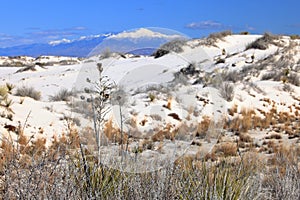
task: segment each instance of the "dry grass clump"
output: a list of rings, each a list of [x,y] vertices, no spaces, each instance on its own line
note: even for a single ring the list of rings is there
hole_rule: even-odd
[[[276,75],[277,77],[277,72],[275,71],[270,71],[272,72],[267,72],[262,75],[261,80],[270,80],[274,78]]]
[[[250,32],[246,31],[243,31],[238,34],[242,35],[250,35]]]
[[[294,35],[290,35],[290,38],[293,40],[300,39],[300,36],[296,34]]]
[[[164,44],[151,55],[155,57],[153,58],[158,58],[163,56],[171,52],[179,53],[183,52],[183,47],[186,43],[187,41],[184,39],[177,39],[170,41]]]
[[[247,132],[252,129],[256,126],[257,126],[257,122],[256,122],[253,120],[258,118],[255,118],[255,114],[254,110],[251,109],[251,110],[243,108],[239,114],[239,115],[233,118],[234,119],[229,119],[225,122],[224,127],[224,128],[229,130],[233,132],[240,132],[244,133]],[[235,105],[233,108],[229,110],[229,114],[232,115],[237,111]]]
[[[49,100],[52,101],[70,101],[72,96],[76,96],[75,95],[74,91],[70,91],[67,89],[62,89],[59,91],[54,95],[49,97]]]
[[[120,129],[116,128],[115,127],[112,119],[110,119],[105,123],[104,128],[104,133],[107,139],[112,142],[122,144],[120,143],[126,144],[128,137],[129,136],[125,133],[124,132],[122,136],[121,133]]]
[[[297,73],[291,72],[290,74],[289,72],[288,78],[288,82],[296,86],[300,86],[300,77]]]
[[[231,71],[226,71],[221,74],[221,76],[223,80],[224,81],[236,83],[237,82],[241,79],[240,74],[235,70]]]
[[[39,100],[41,99],[41,92],[38,91],[32,87],[23,86],[18,88],[17,87],[15,94],[17,96],[25,97],[29,97],[34,99],[38,101]]]
[[[242,109],[241,112],[237,114],[234,105],[232,109],[228,109],[228,114],[232,117],[228,117],[225,121],[223,128],[232,132],[242,133],[246,133],[250,130],[256,129],[263,130],[270,128],[275,132],[279,133],[283,133],[288,135],[292,138],[294,137],[298,137],[297,132],[297,123],[294,122],[298,119],[297,117],[298,113],[296,107],[295,110],[291,107],[293,106],[288,106],[290,112],[284,111],[277,111],[277,108],[274,102],[269,99],[263,100],[268,104],[272,105],[272,108],[268,111],[264,111],[260,109],[256,111],[265,116],[263,117],[257,116],[255,111],[251,109]],[[286,104],[281,104],[284,105]]]
[[[186,43],[187,41],[183,39],[177,39],[173,40],[164,44],[159,48],[165,50],[166,50],[170,52],[181,53],[183,50],[182,46],[183,47]]]
[[[153,135],[152,134],[151,140],[154,142],[158,142],[158,141],[160,142],[164,140],[165,139],[174,141],[175,139],[175,135],[176,135],[178,130],[171,130],[172,126],[171,124],[167,124],[164,128],[160,130]]]
[[[211,120],[209,116],[203,116],[202,119],[202,121],[198,124],[197,129],[196,135],[195,135],[196,137],[205,138],[206,135],[208,131],[211,124]]]
[[[248,134],[244,133],[240,133],[239,136],[239,140],[242,142],[249,143],[253,142],[253,141],[252,137]]]
[[[214,146],[213,152],[217,155],[221,156],[228,157],[236,156],[237,154],[237,145],[236,143],[228,142],[223,142],[225,143],[221,143]]]
[[[219,90],[220,94],[225,100],[230,102],[231,101],[233,100],[234,96],[234,86],[233,84],[228,82],[224,82],[221,86]]]
[[[205,40],[205,45],[212,46],[214,46],[217,41],[220,40],[224,40],[225,37],[231,35],[232,35],[232,31],[230,30],[226,30],[224,31],[213,33],[211,33]]]
[[[230,116],[234,116],[235,113],[237,113],[237,108],[238,108],[237,104],[235,104],[232,106],[233,107],[228,109],[228,113]]]
[[[248,45],[247,44],[246,50],[250,49],[254,49],[265,50],[269,47],[270,44],[276,44],[274,40],[280,39],[279,38],[279,36],[274,35],[270,33],[266,33],[260,38],[259,38],[253,42]]]
[[[194,125],[187,125],[186,123],[182,123],[181,125],[174,130],[175,135],[175,139],[178,140],[186,141],[190,141],[192,134],[196,128]]]

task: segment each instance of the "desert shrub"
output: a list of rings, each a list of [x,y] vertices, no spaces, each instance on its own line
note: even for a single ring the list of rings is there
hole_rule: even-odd
[[[225,62],[226,60],[222,58],[218,58],[215,63],[216,64],[226,63]]]
[[[173,40],[164,44],[159,48],[162,49],[166,50],[170,52],[180,53],[184,50],[183,49],[182,47],[186,44],[186,40],[180,39],[177,39]]]
[[[276,75],[277,73],[274,71],[270,72],[267,72],[262,75],[261,80],[269,80],[273,79]]]
[[[274,71],[273,76],[274,74],[273,79],[275,81],[281,81],[282,79],[283,76],[284,78],[285,74],[283,71]]]
[[[80,101],[75,101],[70,104],[67,105],[71,107],[73,112],[79,113],[83,115],[84,117],[88,118],[93,116],[93,112],[91,103],[86,101],[82,101],[84,100]]]
[[[186,85],[188,84],[188,80],[187,75],[183,74],[185,73],[180,72],[176,72],[175,74],[174,72],[174,79],[172,80],[173,84],[178,85],[176,84]]]
[[[249,134],[244,133],[240,133],[239,136],[241,142],[244,142],[249,143],[253,141],[253,140]]]
[[[76,96],[75,95],[74,91],[70,91],[67,89],[61,89],[59,92],[54,95],[49,97],[49,100],[52,101],[70,101],[70,99],[72,96]]]
[[[204,45],[211,46],[215,46],[215,43],[219,40],[223,40],[224,38],[225,37],[229,35],[232,35],[232,32],[229,30],[220,32],[212,33],[208,36],[208,37],[203,40],[202,44]]]
[[[290,38],[293,40],[300,39],[300,36],[296,34],[294,35],[290,35]]]
[[[296,73],[291,73],[293,72],[289,73],[288,78],[288,82],[296,86],[300,86],[300,78],[298,74]]]
[[[8,91],[8,93],[12,94],[11,93],[12,91],[15,87],[16,86],[10,83],[6,83],[6,87]]]
[[[156,50],[152,55],[153,56],[155,57],[153,58],[158,58],[163,56],[169,53],[169,51],[167,50],[161,49]]]
[[[294,91],[290,84],[286,83],[285,83],[282,88],[284,90],[282,91],[289,92],[293,92]]]
[[[242,35],[250,35],[250,32],[246,31],[243,31],[238,34]]]
[[[0,99],[2,99],[6,97],[8,93],[8,90],[6,86],[0,86]]]
[[[250,49],[254,49],[265,50],[268,48],[269,44],[277,44],[273,41],[280,38],[279,37],[279,36],[274,35],[270,33],[266,33],[260,38],[259,38],[253,42],[249,44],[246,46],[246,50]]]
[[[234,85],[230,83],[226,82],[224,82],[221,86],[219,90],[221,96],[227,101],[232,101],[234,97]]]
[[[155,94],[151,93],[149,93],[148,96],[150,100],[150,102],[153,102],[156,98]]]
[[[213,152],[214,150],[215,154],[218,154],[226,157],[231,156],[236,156],[237,154],[237,144],[228,142],[224,142],[226,143],[221,143],[215,146],[214,147]]]
[[[221,74],[223,81],[231,82],[236,83],[238,80],[239,82],[240,77],[238,72],[235,70],[233,71],[226,71]]]
[[[217,40],[223,40],[223,38],[227,36],[232,35],[232,31],[230,30],[226,30],[224,31],[213,33],[211,33],[208,37],[208,39],[212,39],[216,41]]]
[[[32,98],[36,100],[40,100],[41,98],[41,92],[40,92],[33,88],[35,87],[22,86],[22,87],[17,88],[17,91],[16,89],[15,95],[23,97],[28,97]]]
[[[158,58],[163,56],[169,53],[170,52],[180,53],[183,52],[183,47],[186,43],[186,40],[180,39],[176,39],[171,41],[170,41],[164,44],[156,51],[151,55],[155,57],[156,58]]]

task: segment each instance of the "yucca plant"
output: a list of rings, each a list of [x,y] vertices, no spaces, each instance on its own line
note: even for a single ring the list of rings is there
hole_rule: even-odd
[[[6,87],[8,91],[9,94],[11,94],[13,89],[15,88],[15,85],[8,83],[6,83]]]

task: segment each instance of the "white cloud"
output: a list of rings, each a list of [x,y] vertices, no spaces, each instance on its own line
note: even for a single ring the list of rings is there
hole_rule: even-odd
[[[195,22],[193,22],[186,25],[186,28],[195,29],[201,29],[210,30],[223,29],[230,28],[230,26],[227,26],[221,23],[215,21],[209,20],[205,21]]]

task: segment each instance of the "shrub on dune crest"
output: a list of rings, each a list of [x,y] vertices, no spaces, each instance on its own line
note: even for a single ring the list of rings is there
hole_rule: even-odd
[[[279,39],[279,36],[271,34],[272,33],[266,33],[260,38],[259,38],[253,42],[248,45],[247,44],[246,50],[250,49],[254,49],[265,50],[268,48],[269,44],[277,44],[273,41]]]

